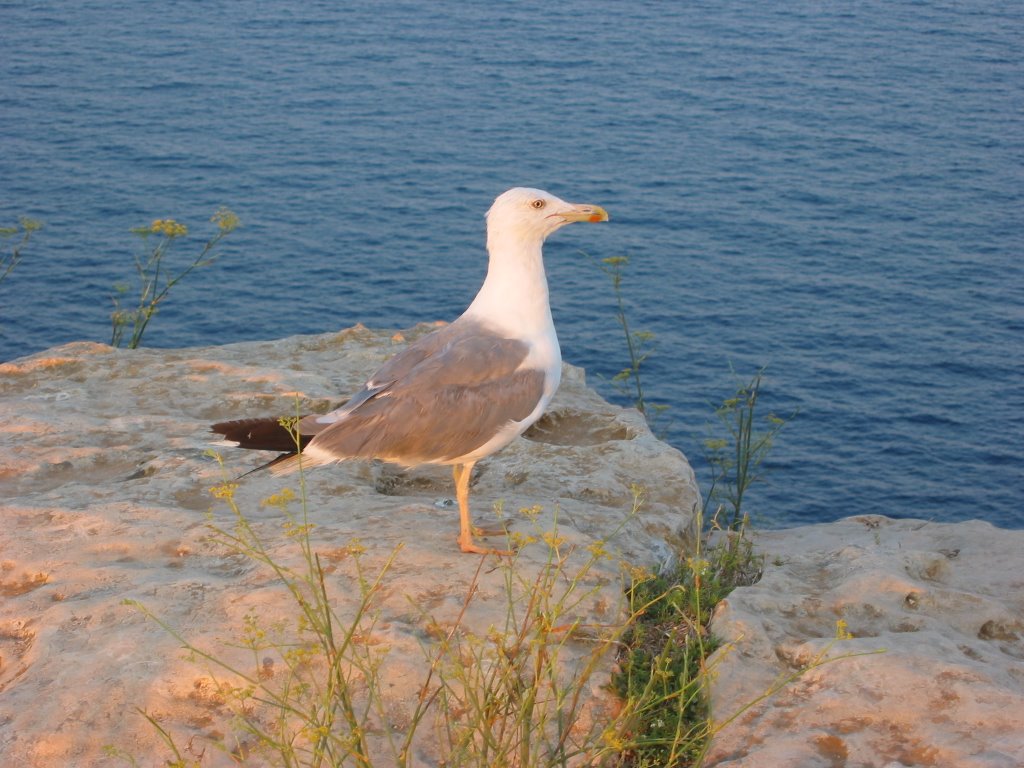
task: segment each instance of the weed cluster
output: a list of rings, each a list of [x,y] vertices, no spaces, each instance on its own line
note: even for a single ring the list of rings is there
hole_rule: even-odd
[[[726,511],[726,529],[739,530],[747,525],[747,517],[743,510],[744,497],[752,485],[763,478],[762,465],[770,452],[775,438],[791,419],[797,415],[796,411],[785,419],[769,412],[764,418],[766,426],[759,432],[757,424],[757,408],[764,372],[762,367],[747,384],[737,381],[736,394],[724,400],[714,411],[717,420],[718,434],[710,426],[703,444],[706,462],[713,469],[705,509],[715,503]]]
[[[230,552],[271,570],[290,597],[295,621],[266,627],[257,615],[248,615],[235,646],[247,650],[248,665],[228,661],[224,654],[200,648],[140,603],[129,603],[172,635],[207,672],[218,697],[234,716],[235,733],[211,744],[240,762],[252,758],[283,766],[410,766],[423,763],[414,758],[417,736],[431,729],[446,766],[534,766],[548,768],[579,764],[613,764],[627,737],[634,716],[596,717],[593,691],[599,687],[632,619],[597,625],[590,608],[603,586],[590,576],[611,558],[600,541],[579,551],[556,530],[540,530],[537,509],[522,511],[537,529],[519,540],[524,547],[540,548],[546,558],[539,568],[525,569],[513,558],[498,565],[504,584],[505,623],[479,630],[465,620],[479,589],[480,575],[489,558],[481,558],[456,620],[443,625],[424,611],[419,618],[429,640],[422,644],[428,671],[419,685],[415,705],[398,726],[389,707],[382,676],[388,650],[367,641],[377,628],[380,596],[401,546],[372,574],[363,567],[364,547],[352,541],[345,554],[354,569],[360,594],[355,610],[344,617],[337,615],[319,555],[313,549],[304,492],[281,491],[263,502],[281,512],[285,534],[301,551],[298,568],[283,565],[235,502],[236,483],[224,481],[212,493],[232,511],[234,525],[230,530],[211,524],[212,539]],[[176,768],[197,765],[192,744],[185,749],[154,715],[142,713],[166,743]],[[633,512],[638,513],[643,500],[637,489]],[[113,747],[110,753],[133,762],[132,757]]]
[[[193,261],[175,274],[168,273],[164,261],[175,242],[188,234],[187,226],[172,219],[157,219],[147,226],[131,230],[142,239],[146,247],[144,254],[135,258],[138,287],[138,296],[135,308],[128,309],[122,308],[122,298],[128,294],[131,287],[123,283],[114,286],[116,292],[112,299],[115,308],[111,315],[112,328],[111,345],[117,347],[125,343],[130,350],[138,347],[149,323],[172,288],[195,269],[212,264],[219,255],[214,252],[220,242],[239,226],[239,218],[227,208],[219,208],[210,219],[216,226],[216,231],[207,241]],[[156,237],[156,243],[150,244],[150,237]]]
[[[207,241],[193,261],[174,274],[168,272],[165,261],[174,242],[188,235],[187,226],[173,219],[157,219],[147,226],[136,228],[131,231],[142,238],[147,247],[143,255],[134,257],[138,283],[138,296],[135,306],[130,309],[122,307],[122,299],[131,291],[128,284],[114,285],[111,346],[126,346],[133,349],[138,347],[149,323],[172,288],[195,269],[212,264],[219,257],[215,250],[219,243],[239,226],[239,217],[226,208],[219,208],[210,219],[216,226],[216,231]],[[0,253],[0,284],[6,279],[21,260],[25,248],[34,234],[44,226],[41,222],[22,216],[17,226],[0,227],[0,239],[20,237],[12,245],[9,253]],[[149,237],[156,237],[156,243],[150,244]]]
[[[10,227],[0,227],[0,238],[6,239],[22,235],[19,239],[12,244],[9,256],[5,253],[0,254],[0,282],[7,278],[22,258],[22,250],[28,243],[34,233],[42,228],[42,222],[26,217],[21,217],[17,225]]]
[[[224,654],[201,648],[138,602],[131,604],[173,636],[195,661],[205,666],[216,695],[233,714],[235,732],[211,745],[241,762],[251,758],[282,766],[410,766],[423,764],[414,758],[416,739],[428,729],[439,743],[445,766],[537,766],[596,765],[620,768],[698,765],[715,730],[708,709],[709,658],[719,645],[707,628],[715,605],[735,587],[756,581],[762,565],[744,531],[721,532],[711,547],[701,542],[670,572],[655,574],[626,567],[628,584],[618,620],[599,625],[583,620],[598,588],[586,577],[610,557],[600,541],[580,553],[553,529],[520,539],[524,547],[543,547],[547,559],[539,569],[523,569],[514,557],[498,564],[505,587],[505,624],[478,631],[465,621],[478,590],[483,557],[455,620],[441,625],[425,612],[420,616],[428,639],[422,646],[428,668],[413,709],[396,728],[383,681],[388,651],[368,641],[378,626],[380,596],[402,548],[396,548],[379,568],[369,573],[363,564],[364,548],[355,540],[345,548],[360,592],[353,611],[339,617],[310,535],[314,529],[305,516],[304,492],[281,491],[263,502],[280,510],[285,534],[303,553],[298,567],[283,566],[235,503],[235,484],[226,481],[212,490],[232,511],[235,523],[231,530],[211,525],[212,537],[228,551],[268,568],[290,596],[294,619],[267,627],[257,614],[248,614],[233,647],[245,649],[249,664],[228,661]],[[174,768],[201,764],[155,716],[142,712],[167,745]],[[618,706],[594,710],[593,690],[605,684],[618,700]],[[642,512],[643,499],[638,488],[633,512]],[[614,658],[616,670],[607,683],[608,667]],[[119,749],[110,753],[135,762]]]
[[[763,562],[755,553],[745,528],[720,537],[710,546],[707,534],[719,530],[716,520],[712,520],[705,531],[700,513],[697,521],[702,530],[690,554],[677,562],[674,568],[632,583],[627,592],[636,617],[627,629],[617,671],[612,681],[616,694],[636,712],[632,741],[623,751],[620,765],[631,768],[698,765],[709,745],[713,730],[708,704],[709,657],[720,645],[708,629],[714,608],[736,587],[752,584],[760,578]]]
[[[314,529],[307,516],[305,485],[276,494],[264,502],[280,511],[285,535],[298,545],[301,556],[298,568],[281,565],[235,502],[235,483],[226,481],[212,491],[233,512],[234,528],[211,527],[213,540],[229,551],[267,568],[286,589],[296,617],[290,626],[263,627],[256,615],[246,619],[239,644],[250,653],[247,668],[198,647],[144,607],[136,606],[170,633],[211,670],[219,694],[232,708],[239,730],[218,746],[240,760],[256,752],[273,764],[290,766],[355,765],[414,765],[414,739],[426,723],[434,724],[447,766],[560,766],[580,764],[625,767],[698,765],[714,731],[708,709],[709,660],[718,645],[708,628],[714,607],[736,587],[757,581],[762,566],[744,526],[719,525],[724,506],[706,523],[698,510],[699,537],[671,570],[656,574],[625,566],[627,586],[618,620],[601,626],[584,622],[582,606],[595,597],[589,574],[610,556],[600,541],[581,552],[568,545],[556,528],[513,537],[516,547],[543,547],[547,558],[541,569],[523,569],[515,558],[498,564],[505,586],[505,624],[476,632],[464,620],[477,592],[478,570],[455,623],[441,627],[427,614],[420,616],[431,640],[422,647],[429,667],[415,706],[397,731],[391,727],[380,676],[388,654],[366,643],[378,620],[376,601],[400,548],[373,574],[362,566],[363,548],[355,541],[348,548],[360,593],[355,611],[343,617],[337,615],[311,535]],[[605,677],[611,659],[617,662],[608,687],[619,701],[616,713],[594,718],[591,692]],[[190,765],[169,732],[150,715],[145,715],[171,748],[176,767]],[[754,396],[734,401],[744,423],[752,421],[759,379],[754,381]],[[761,450],[737,452],[741,477],[751,477],[750,464],[763,458]],[[636,487],[630,516],[642,514],[644,490]],[[736,472],[722,480],[723,490],[735,483]],[[523,512],[537,525],[536,510]],[[743,499],[733,488],[726,498]]]
[[[348,546],[360,594],[353,614],[337,615],[320,558],[313,546],[304,483],[298,494],[285,490],[264,502],[280,510],[286,535],[299,545],[301,565],[289,568],[278,561],[235,502],[235,483],[223,482],[213,493],[233,511],[234,528],[212,527],[212,538],[229,551],[270,569],[289,594],[296,618],[291,626],[263,627],[258,616],[247,616],[240,644],[249,654],[249,665],[237,665],[198,647],[143,606],[135,606],[165,629],[210,670],[220,695],[234,713],[238,731],[215,745],[242,761],[252,754],[281,766],[414,765],[416,735],[428,721],[436,728],[445,766],[606,766],[613,768],[699,766],[717,730],[809,669],[831,661],[826,651],[727,718],[711,721],[708,691],[718,642],[708,630],[714,609],[734,588],[758,581],[763,565],[749,538],[744,499],[785,420],[770,414],[766,430],[757,431],[756,411],[763,371],[714,411],[725,436],[710,435],[703,445],[715,477],[698,517],[696,540],[671,569],[654,575],[623,564],[627,584],[619,620],[603,626],[584,622],[581,606],[595,595],[587,575],[608,557],[602,541],[579,553],[555,529],[511,537],[515,547],[543,546],[548,556],[540,569],[518,569],[516,557],[500,562],[506,608],[504,624],[475,632],[465,620],[477,592],[483,557],[455,622],[443,627],[425,613],[420,616],[431,640],[423,645],[428,670],[411,713],[395,729],[381,688],[387,652],[365,642],[378,624],[378,598],[401,548],[396,548],[374,574],[366,571],[358,541]],[[115,332],[133,322],[135,342],[168,289],[193,268],[210,262],[209,252],[238,222],[230,219],[189,268],[159,288],[160,261],[171,241],[184,233],[176,221],[156,221],[145,233],[163,238],[138,268],[143,288],[138,309],[115,321]],[[636,405],[648,418],[662,409],[646,400],[640,370],[650,352],[653,335],[630,330],[620,291],[625,258],[605,259],[603,268],[611,277],[631,363],[615,379],[634,394]],[[617,663],[606,688],[619,700],[614,710],[594,718],[591,692],[606,676],[611,659]],[[192,765],[168,730],[150,714],[142,713],[166,742],[177,768]],[[635,488],[632,515],[641,513],[643,491]],[[837,641],[847,636],[837,625]]]
[[[649,331],[632,329],[628,320],[622,286],[624,270],[629,262],[628,256],[616,256],[602,259],[600,263],[601,270],[610,278],[616,305],[615,316],[625,336],[629,365],[612,377],[612,384],[618,388],[620,394],[632,400],[633,404],[644,416],[653,429],[657,417],[668,409],[668,405],[648,401],[642,380],[641,369],[643,364],[654,350],[655,334]]]

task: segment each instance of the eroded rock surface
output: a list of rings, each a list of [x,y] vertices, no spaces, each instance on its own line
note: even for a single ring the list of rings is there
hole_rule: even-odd
[[[103,749],[110,744],[146,766],[163,765],[168,752],[135,708],[148,710],[204,767],[232,764],[208,744],[231,730],[231,709],[208,665],[184,657],[178,641],[123,600],[137,600],[191,642],[274,679],[281,667],[231,648],[254,615],[265,626],[295,620],[292,604],[268,571],[210,541],[210,522],[230,530],[231,512],[210,495],[225,473],[208,452],[212,420],[329,409],[422,327],[394,337],[357,328],[337,334],[186,350],[116,350],[97,344],[71,344],[0,367],[0,765],[22,767],[118,765]],[[814,659],[869,652],[811,669],[725,726],[713,744],[708,766],[775,768],[940,766],[1000,768],[1024,764],[1024,534],[975,522],[950,525],[862,516],[831,524],[758,534],[767,565],[761,583],[735,591],[719,611],[712,629],[729,642],[714,660],[713,713],[720,722]],[[668,559],[690,530],[697,491],[684,456],[653,438],[638,413],[609,406],[585,386],[582,372],[568,366],[552,410],[524,438],[479,465],[471,496],[477,524],[537,538],[557,527],[562,546],[582,554],[603,538],[611,555],[588,574],[577,615],[592,626],[616,621],[621,599],[620,559],[650,567]],[[360,641],[388,653],[380,671],[385,703],[372,738],[406,729],[428,670],[423,648],[457,623],[481,635],[507,619],[505,572],[458,553],[450,473],[445,467],[404,471],[367,461],[320,469],[306,476],[313,545],[327,572],[330,599],[340,615],[349,615],[359,598],[355,551],[364,574],[375,575],[401,544],[374,604],[378,620]],[[300,560],[277,507],[261,503],[297,481],[257,473],[241,479],[235,498],[276,559],[292,566]],[[551,551],[541,539],[523,548],[515,569],[526,585],[540,572]],[[430,723],[415,744],[414,762],[435,766],[444,752]],[[269,457],[223,447],[227,477],[236,477]],[[568,671],[590,647],[585,639],[565,644]],[[595,680],[591,720],[610,705]],[[641,513],[630,518],[637,486],[644,488]],[[468,591],[475,596],[460,620]]]
[[[356,328],[337,334],[182,350],[118,350],[99,344],[71,343],[0,367],[0,766],[109,766],[104,747],[111,744],[146,765],[161,765],[168,756],[156,731],[135,711],[145,709],[204,765],[230,764],[229,758],[205,745],[230,731],[231,714],[207,665],[184,658],[178,641],[123,600],[137,600],[190,642],[251,667],[255,660],[232,648],[252,615],[265,627],[289,619],[289,600],[267,570],[210,542],[208,522],[231,529],[231,512],[209,492],[224,480],[224,470],[208,454],[210,421],[329,409],[357,387],[381,362],[427,327],[394,336]],[[506,524],[515,535],[537,537],[556,528],[560,547],[582,553],[599,539],[611,555],[590,572],[581,586],[593,590],[576,611],[592,625],[616,621],[622,595],[620,559],[649,568],[667,559],[691,529],[697,487],[683,455],[653,438],[639,413],[610,406],[585,385],[582,371],[567,365],[560,392],[544,420],[523,439],[479,464],[471,494],[477,524],[487,529]],[[458,620],[472,584],[476,593],[461,622],[481,636],[507,619],[504,571],[487,566],[476,576],[479,559],[457,551],[458,516],[448,467],[403,471],[370,462],[354,462],[314,471],[306,477],[313,545],[327,571],[330,600],[344,617],[360,598],[353,553],[360,548],[363,573],[374,575],[401,544],[374,604],[379,619],[362,642],[388,652],[380,673],[387,706],[376,727],[400,734],[406,726],[428,671],[423,645]],[[298,548],[282,526],[281,510],[262,502],[298,480],[256,473],[240,480],[235,499],[278,560],[295,565]],[[523,548],[515,572],[528,582],[543,566],[551,552],[542,539]],[[227,475],[234,478],[271,457],[222,447]],[[428,726],[414,748],[421,765],[437,765],[442,754]],[[587,653],[587,642],[567,643],[566,664]],[[260,676],[278,674],[273,665],[256,658]],[[632,517],[636,485],[643,489],[643,508]],[[594,685],[595,707],[604,705],[599,685]]]
[[[1024,764],[1024,531],[1001,530],[981,521],[943,524],[871,516],[759,535],[757,544],[766,557],[765,575],[757,585],[736,590],[720,608],[713,623],[714,632],[732,643],[715,660],[714,716],[723,722],[777,682],[816,659],[863,653],[869,654],[830,662],[807,672],[727,725],[715,741],[708,764],[733,768],[845,766],[860,767],[1013,768]]]

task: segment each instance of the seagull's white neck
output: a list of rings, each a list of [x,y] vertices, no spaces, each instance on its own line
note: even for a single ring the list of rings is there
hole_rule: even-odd
[[[486,279],[464,316],[482,321],[512,337],[528,338],[532,341],[550,339],[557,346],[549,302],[548,286],[543,263],[542,249],[543,239],[539,236],[519,238],[501,232],[490,232],[488,238],[489,264]]]

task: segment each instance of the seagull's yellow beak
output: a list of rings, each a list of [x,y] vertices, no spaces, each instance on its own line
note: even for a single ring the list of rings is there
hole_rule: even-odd
[[[609,216],[606,210],[600,206],[589,204],[572,204],[570,210],[564,211],[560,211],[557,215],[567,222],[600,222],[609,220]]]

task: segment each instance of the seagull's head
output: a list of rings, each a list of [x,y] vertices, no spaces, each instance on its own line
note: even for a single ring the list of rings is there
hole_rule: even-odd
[[[529,188],[512,188],[498,197],[487,214],[488,248],[510,238],[522,243],[541,243],[552,233],[566,224],[574,222],[596,222],[609,221],[608,213],[598,205],[568,203],[545,191]]]

